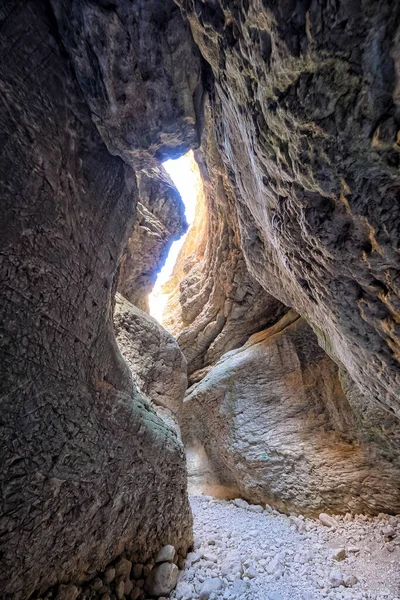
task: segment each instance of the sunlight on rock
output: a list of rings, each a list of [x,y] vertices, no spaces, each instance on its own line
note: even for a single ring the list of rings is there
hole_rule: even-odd
[[[185,155],[175,160],[164,161],[163,165],[180,193],[184,204],[186,217],[189,227],[187,233],[172,244],[171,248],[166,261],[158,276],[157,280],[152,292],[149,296],[149,300],[150,314],[161,323],[164,309],[168,299],[168,296],[162,288],[165,283],[171,278],[182,247],[193,224],[196,212],[196,205],[200,195],[203,195],[201,178],[198,166],[196,162],[192,150]]]

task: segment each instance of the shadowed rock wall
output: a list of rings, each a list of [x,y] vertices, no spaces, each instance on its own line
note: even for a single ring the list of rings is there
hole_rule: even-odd
[[[163,56],[169,67],[182,57],[173,55],[179,39],[179,48],[191,47],[191,38],[173,2],[162,2],[163,20],[152,14],[152,8],[161,9],[161,2],[135,2],[141,25],[137,25],[131,3],[54,2],[55,15],[48,1],[4,2],[1,9],[0,64],[2,151],[0,161],[2,205],[0,246],[1,308],[1,502],[0,511],[1,545],[0,585],[2,598],[19,600],[59,582],[79,582],[94,576],[120,553],[142,562],[167,542],[186,549],[191,542],[191,517],[187,500],[184,452],[174,432],[163,422],[136,389],[115,342],[112,321],[116,269],[134,222],[138,193],[132,157],[137,149],[143,161],[157,151],[173,152],[195,142],[196,129],[193,99],[199,83],[199,62],[193,55],[190,72],[181,69],[180,81],[172,81],[161,59],[155,72],[151,63]],[[164,104],[156,111],[152,102],[158,84],[162,88]],[[173,21],[172,34],[164,36],[168,18]],[[130,18],[122,27],[120,10]],[[161,27],[163,35],[146,36]],[[144,75],[145,64],[156,79]],[[125,69],[131,69],[135,77],[127,78]],[[132,28],[130,40],[123,27]]]

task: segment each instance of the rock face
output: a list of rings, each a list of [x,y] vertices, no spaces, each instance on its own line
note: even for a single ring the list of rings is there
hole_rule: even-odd
[[[194,98],[199,82],[199,68],[194,56],[188,71],[181,65],[179,81],[170,80],[168,72],[179,60],[191,38],[173,2],[135,2],[135,10],[142,14],[139,25],[130,14],[130,37],[122,34],[119,10],[132,9],[131,2],[108,3],[54,2],[54,14],[48,2],[28,1],[3,5],[1,15],[2,152],[0,162],[2,193],[0,285],[1,359],[0,395],[1,399],[1,549],[0,588],[4,599],[19,600],[56,583],[81,582],[103,568],[123,552],[136,560],[144,560],[168,543],[184,548],[191,544],[191,518],[186,493],[186,475],[183,449],[176,436],[135,389],[128,369],[117,348],[112,325],[114,282],[118,264],[132,228],[138,196],[135,174],[131,166],[135,151],[142,157],[145,149],[151,154],[184,147],[196,138]],[[152,53],[146,51],[147,34],[161,26],[151,8],[162,10],[164,36],[151,37]],[[159,85],[166,104],[155,109],[149,99]],[[165,59],[147,79],[144,72],[161,53]],[[131,67],[135,77],[124,77]]]
[[[335,2],[274,2],[270,0],[206,2],[178,1],[188,19],[195,39],[214,76],[215,84],[212,99],[213,121],[220,149],[236,199],[241,236],[241,246],[251,272],[267,291],[287,305],[292,306],[312,324],[325,348],[344,367],[366,396],[399,416],[399,238],[399,86],[400,44],[399,23],[400,3],[385,0],[369,3],[357,0]]]
[[[145,312],[149,312],[148,297],[152,290],[156,280],[157,274],[165,262],[173,240],[177,239],[185,233],[187,227],[182,200],[178,192],[170,180],[168,175],[162,166],[158,166],[138,174],[138,186],[139,200],[137,208],[137,220],[132,234],[125,249],[121,263],[118,284],[118,291],[133,304]]]
[[[226,352],[243,344],[251,334],[276,321],[287,309],[260,286],[249,273],[240,246],[240,238],[233,194],[217,148],[211,126],[209,109],[207,105],[205,124],[200,151],[194,153],[200,168],[196,216],[194,223],[188,234],[177,261],[171,280],[165,284],[163,290],[169,297],[163,316],[163,325],[175,335],[188,363],[189,380],[193,382],[200,379],[208,368]]]
[[[189,389],[184,405],[182,428],[183,437],[188,448],[202,446],[212,467],[214,482],[227,487],[231,496],[235,488],[240,495],[254,502],[269,502],[283,509],[317,513],[325,508],[339,512],[361,512],[400,511],[400,469],[382,449],[382,445],[360,427],[341,387],[337,367],[319,346],[315,335],[305,321],[291,310],[275,326],[253,335],[243,347],[225,354],[203,380]]]
[[[135,382],[141,393],[156,407],[167,409],[178,419],[182,409],[183,398],[187,388],[187,370],[186,361],[176,341],[167,331],[162,328],[156,320],[128,302],[121,295],[117,293],[114,315],[114,325],[118,345],[131,370]]]

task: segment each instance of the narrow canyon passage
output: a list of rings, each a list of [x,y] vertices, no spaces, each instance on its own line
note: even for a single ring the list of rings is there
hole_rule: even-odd
[[[400,600],[400,0],[0,0],[0,389],[0,600]]]

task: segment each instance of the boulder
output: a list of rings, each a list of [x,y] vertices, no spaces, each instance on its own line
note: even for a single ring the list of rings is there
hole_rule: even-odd
[[[182,408],[183,398],[187,388],[187,372],[186,361],[175,339],[152,317],[133,305],[119,294],[117,293],[114,314],[114,327],[118,345],[131,370],[132,376],[140,392],[156,407],[167,409],[178,419]]]
[[[229,488],[236,488],[236,495],[258,504],[267,502],[282,509],[318,514],[323,508],[337,512],[379,512],[383,510],[400,511],[400,469],[380,449],[380,445],[362,429],[356,420],[340,384],[337,367],[319,346],[315,335],[305,321],[291,310],[274,326],[252,336],[245,345],[224,355],[200,382],[189,388],[184,403],[182,425],[182,436],[188,448],[202,446],[219,482]]]

